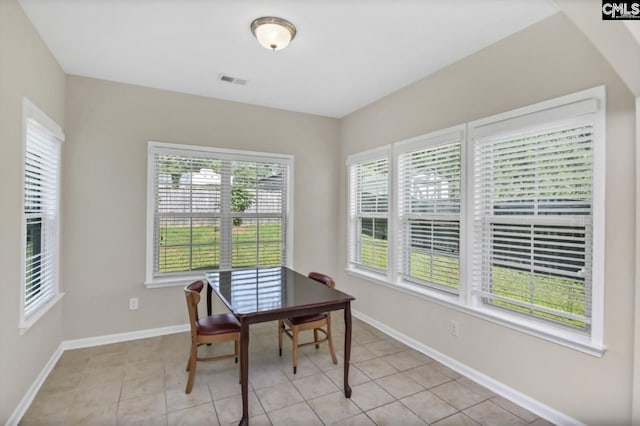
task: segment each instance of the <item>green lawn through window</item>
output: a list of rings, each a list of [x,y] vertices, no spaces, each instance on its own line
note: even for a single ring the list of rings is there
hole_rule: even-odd
[[[493,266],[491,271],[492,277],[492,294],[513,300],[580,316],[585,316],[585,298],[584,283],[579,281],[567,279],[560,277],[537,274],[532,275],[528,272],[499,266]],[[422,249],[413,249],[411,255],[410,276],[419,280],[435,283],[443,286],[457,289],[459,285],[459,262],[458,258],[451,256],[432,254]],[[387,269],[387,241],[363,235],[361,247],[361,263],[366,266],[383,270]],[[487,302],[497,306],[526,313],[535,317],[543,318],[582,329],[586,329],[586,324],[582,321],[571,319],[501,300],[493,300]]]
[[[201,226],[164,226],[160,227],[161,241],[158,256],[158,268],[160,273],[215,269],[220,266],[220,231],[219,226],[210,224]],[[233,227],[232,236],[232,267],[267,266],[273,266],[282,264],[281,231],[281,225],[272,223],[256,225],[254,221],[245,220],[242,225]]]

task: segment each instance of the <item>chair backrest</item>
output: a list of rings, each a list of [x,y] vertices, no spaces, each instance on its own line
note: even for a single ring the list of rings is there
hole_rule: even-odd
[[[193,338],[197,337],[197,329],[196,324],[199,318],[198,315],[198,305],[201,297],[200,293],[204,287],[204,283],[201,279],[188,285],[184,289],[188,309],[191,332]]]
[[[308,277],[314,280],[324,284],[331,288],[335,288],[335,281],[329,276],[321,273],[315,272],[309,272]]]

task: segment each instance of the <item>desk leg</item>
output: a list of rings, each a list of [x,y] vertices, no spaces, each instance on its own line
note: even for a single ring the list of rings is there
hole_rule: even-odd
[[[352,390],[349,384],[349,377],[350,355],[351,348],[352,326],[352,322],[350,306],[350,302],[346,302],[344,310],[345,330],[344,355],[344,390],[346,398],[350,398]]]
[[[239,424],[241,426],[247,426],[249,423],[249,417],[248,408],[249,404],[248,397],[248,357],[249,335],[249,323],[245,320],[241,320],[240,345],[240,350],[241,354],[240,358],[241,380],[242,404],[243,405],[242,418]]]

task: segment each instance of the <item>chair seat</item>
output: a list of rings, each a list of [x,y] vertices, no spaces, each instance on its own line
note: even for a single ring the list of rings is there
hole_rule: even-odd
[[[327,318],[327,314],[326,313],[322,313],[320,314],[316,314],[297,317],[293,318],[289,318],[289,321],[294,325],[298,325],[313,322],[322,320]]]
[[[198,334],[203,335],[214,335],[238,332],[240,332],[240,325],[237,319],[232,314],[218,314],[198,319],[197,323],[196,323]]]

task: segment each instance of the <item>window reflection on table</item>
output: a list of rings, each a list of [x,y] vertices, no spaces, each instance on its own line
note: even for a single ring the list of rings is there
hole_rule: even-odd
[[[265,311],[281,308],[283,304],[283,288],[286,288],[285,277],[281,267],[267,268],[225,271],[207,274],[208,280],[212,287],[233,306],[236,313],[245,313]]]

